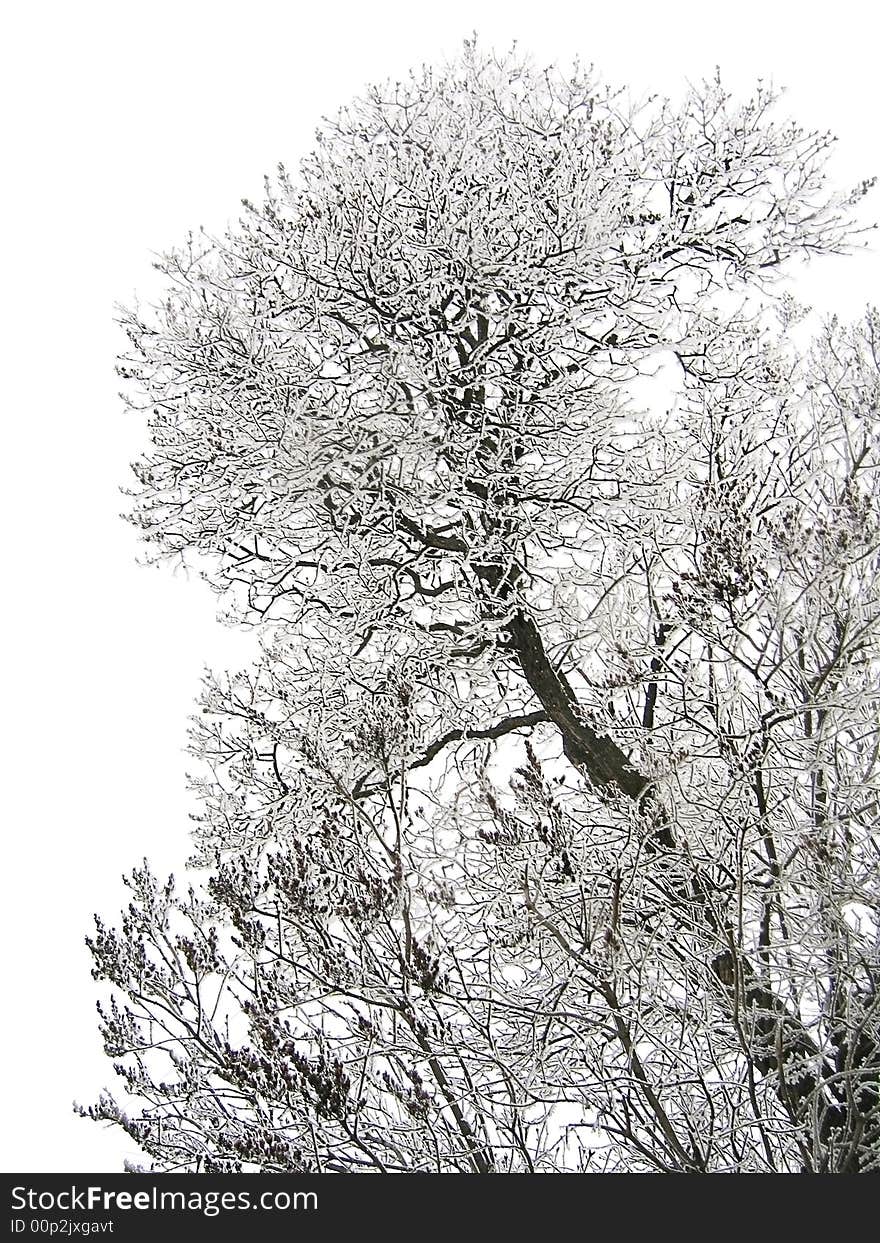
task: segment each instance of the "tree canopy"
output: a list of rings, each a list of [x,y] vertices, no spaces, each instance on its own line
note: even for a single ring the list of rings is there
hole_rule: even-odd
[[[194,558],[238,621],[261,627],[264,656],[254,669],[207,679],[192,745],[203,761],[194,842],[204,881],[184,895],[138,868],[120,931],[97,921],[94,974],[115,987],[101,1027],[125,1088],[87,1111],[125,1127],[158,1169],[494,1172],[562,1170],[871,1171],[880,1163],[878,955],[878,421],[880,314],[849,327],[829,320],[808,350],[798,345],[801,310],[779,283],[793,260],[847,249],[860,188],[840,196],[825,183],[830,138],[776,120],[770,91],[738,104],[717,79],[689,91],[680,107],[654,98],[636,106],[580,68],[563,73],[466,47],[456,63],[374,89],[323,127],[295,176],[282,169],[223,239],[196,235],[160,263],[169,288],[161,307],[126,314],[131,402],[149,411],[150,449],[138,464],[132,515],[158,556]]]

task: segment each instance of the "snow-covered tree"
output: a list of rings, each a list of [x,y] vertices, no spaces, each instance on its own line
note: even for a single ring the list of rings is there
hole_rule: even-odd
[[[204,883],[182,896],[141,868],[119,933],[98,921],[94,974],[115,986],[102,1029],[126,1090],[89,1111],[122,1124],[159,1169],[496,1172],[589,1169],[862,1171],[880,1168],[878,951],[880,315],[850,328],[830,321],[810,350],[797,349],[799,308],[776,288],[790,260],[846,249],[855,200],[825,188],[827,138],[775,120],[769,92],[737,105],[717,80],[690,91],[680,107],[653,99],[635,108],[577,68],[566,75],[466,47],[458,62],[370,92],[324,127],[295,177],[282,170],[224,239],[195,236],[160,264],[170,284],[162,307],[126,316],[131,347],[122,368],[150,417],[151,450],[138,465],[134,516],[157,555],[195,559],[238,619],[264,631],[260,666],[207,682],[192,744],[206,763],[195,840]]]

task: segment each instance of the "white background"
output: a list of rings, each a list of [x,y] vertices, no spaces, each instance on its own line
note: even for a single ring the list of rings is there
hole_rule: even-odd
[[[447,0],[425,6],[381,0],[303,4],[281,0],[31,3],[6,11],[1,72],[3,145],[0,247],[2,536],[3,901],[3,1066],[2,1171],[107,1172],[135,1153],[123,1135],[73,1117],[71,1100],[91,1101],[115,1077],[99,1046],[85,937],[95,910],[111,919],[124,898],[120,875],[147,854],[160,870],[180,870],[188,854],[185,725],[203,664],[246,660],[247,641],[213,623],[214,601],[202,583],[137,566],[135,532],[118,519],[128,464],[145,443],[138,419],[122,414],[112,365],[122,337],[113,323],[113,303],[155,290],[149,253],[177,243],[191,226],[222,230],[243,197],[259,197],[263,174],[306,153],[316,124],[372,81],[454,53],[476,25],[482,44],[505,50],[514,39],[541,62],[593,61],[606,81],[675,94],[719,65],[729,86],[746,90],[759,76],[789,88],[781,108],[807,125],[839,134],[834,179],[846,187],[880,170],[876,92],[878,22],[868,3],[638,2]],[[880,240],[868,254],[811,268],[799,295],[852,316],[880,292]],[[864,217],[880,219],[880,189],[868,201]]]

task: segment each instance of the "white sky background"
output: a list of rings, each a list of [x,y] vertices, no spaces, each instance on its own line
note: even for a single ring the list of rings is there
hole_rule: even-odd
[[[505,50],[514,39],[540,62],[592,61],[606,81],[672,94],[720,67],[726,84],[745,91],[759,76],[788,88],[779,111],[840,137],[832,173],[842,188],[880,171],[876,78],[880,25],[864,0],[820,4],[738,0],[725,4],[512,0],[445,0],[422,9],[412,0],[296,4],[291,0],[151,0],[147,4],[30,1],[6,12],[0,80],[4,137],[2,215],[2,393],[3,667],[3,1019],[4,1115],[0,1124],[0,1170],[115,1172],[134,1151],[123,1135],[73,1117],[71,1101],[91,1102],[115,1077],[99,1046],[85,937],[95,910],[112,920],[124,898],[120,876],[146,854],[161,872],[180,871],[188,852],[185,731],[203,664],[234,665],[247,659],[247,640],[214,624],[214,599],[201,582],[136,565],[136,533],[118,518],[128,463],[146,443],[137,417],[122,417],[113,365],[122,337],[113,322],[113,303],[155,290],[149,254],[181,241],[189,228],[222,229],[281,159],[291,167],[310,147],[316,123],[372,82],[455,52],[476,26],[482,44]],[[880,296],[880,233],[870,253],[813,265],[798,295],[851,317]],[[880,188],[866,201],[865,220],[880,219]]]

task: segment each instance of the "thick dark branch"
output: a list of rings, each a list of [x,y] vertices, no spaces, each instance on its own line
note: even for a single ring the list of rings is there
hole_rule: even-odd
[[[820,1051],[799,1020],[789,1012],[784,1003],[760,981],[746,959],[740,954],[725,951],[714,958],[711,964],[713,972],[730,997],[734,1011],[744,1010],[751,1018],[757,1043],[748,1050],[753,1062],[762,1075],[775,1072],[779,1075],[776,1091],[782,1102],[794,1117],[801,1116],[804,1108],[811,1103],[822,1082],[806,1066],[818,1066],[822,1061]],[[786,1063],[801,1062],[796,1074],[786,1077]],[[829,1113],[842,1113],[838,1097],[838,1106],[830,1108]],[[826,1117],[825,1127],[830,1126],[830,1119]]]
[[[563,736],[564,751],[572,763],[585,771],[594,785],[613,788],[636,800],[652,801],[658,813],[658,829],[648,844],[650,848],[675,846],[673,834],[651,794],[650,781],[631,765],[624,753],[609,737],[597,735],[578,713],[574,694],[564,674],[555,669],[548,658],[536,624],[519,609],[508,625],[510,640],[528,683]],[[804,1069],[802,1064],[821,1065],[819,1050],[801,1022],[770,989],[760,981],[745,957],[724,953],[713,959],[712,969],[729,994],[734,1014],[738,1008],[737,997],[753,1015],[759,1048],[751,1053],[755,1067],[764,1075],[777,1072],[777,1095],[794,1116],[800,1116],[826,1080]],[[692,898],[701,907],[711,930],[721,932],[703,877],[696,876]],[[822,1121],[823,1138],[846,1121],[846,1109],[838,1093],[834,1093],[838,1100],[828,1102]],[[791,1066],[793,1073],[786,1075],[786,1068]]]
[[[448,536],[428,528],[424,528],[408,517],[398,511],[394,514],[397,525],[408,534],[419,540],[424,546],[440,550],[467,553],[469,548],[465,541],[455,536]]]
[[[610,737],[596,733],[579,712],[574,693],[564,674],[553,666],[547,655],[537,625],[521,610],[517,610],[507,627],[511,644],[527,682],[562,735],[565,753],[572,763],[585,771],[593,784],[600,787],[611,786],[634,800],[642,799],[649,787],[649,780],[632,765],[625,754]]]
[[[419,758],[409,762],[407,766],[410,770],[428,765],[449,744],[460,741],[485,740],[497,739],[519,729],[528,728],[546,722],[550,719],[545,711],[536,711],[531,713],[511,716],[498,721],[495,725],[482,728],[452,729],[431,743]],[[352,792],[353,798],[363,798],[385,787],[381,784],[367,784],[366,776],[358,780],[353,787]]]
[[[878,1068],[880,1053],[875,1043],[862,1033],[843,1070],[835,1075],[827,1060],[800,1021],[756,975],[744,956],[726,951],[712,960],[712,970],[729,995],[734,1012],[743,1010],[751,1018],[754,1043],[748,1051],[760,1074],[777,1074],[776,1095],[794,1119],[802,1123],[818,1107],[818,1133],[821,1140],[845,1155],[837,1172],[858,1172],[861,1166],[858,1138],[868,1150],[877,1142]]]
[[[554,666],[547,655],[540,632],[534,620],[519,607],[513,614],[506,626],[510,650],[514,652],[526,681],[551,720],[560,731],[566,756],[577,767],[585,771],[591,782],[598,787],[611,787],[635,801],[642,799],[650,789],[650,780],[634,768],[625,754],[610,737],[596,733],[579,712],[576,697],[564,673]],[[521,573],[521,567],[512,561],[508,566],[489,563],[476,567],[477,573],[497,601],[509,597]],[[669,838],[663,843],[672,846],[670,831],[665,825],[661,831]]]
[[[647,685],[642,722],[643,728],[650,730],[654,728],[654,714],[656,705],[658,689],[658,682],[655,677],[661,671],[663,662],[660,655],[655,655],[650,661],[650,670],[654,677]],[[662,624],[658,628],[656,634],[656,641],[658,649],[662,649],[671,628]]]
[[[457,729],[451,730],[433,742],[419,759],[408,764],[410,769],[427,765],[449,744],[455,741],[496,739],[522,728],[527,728],[546,722],[550,719],[546,711],[536,711],[531,713],[505,718],[490,727],[474,729]]]

